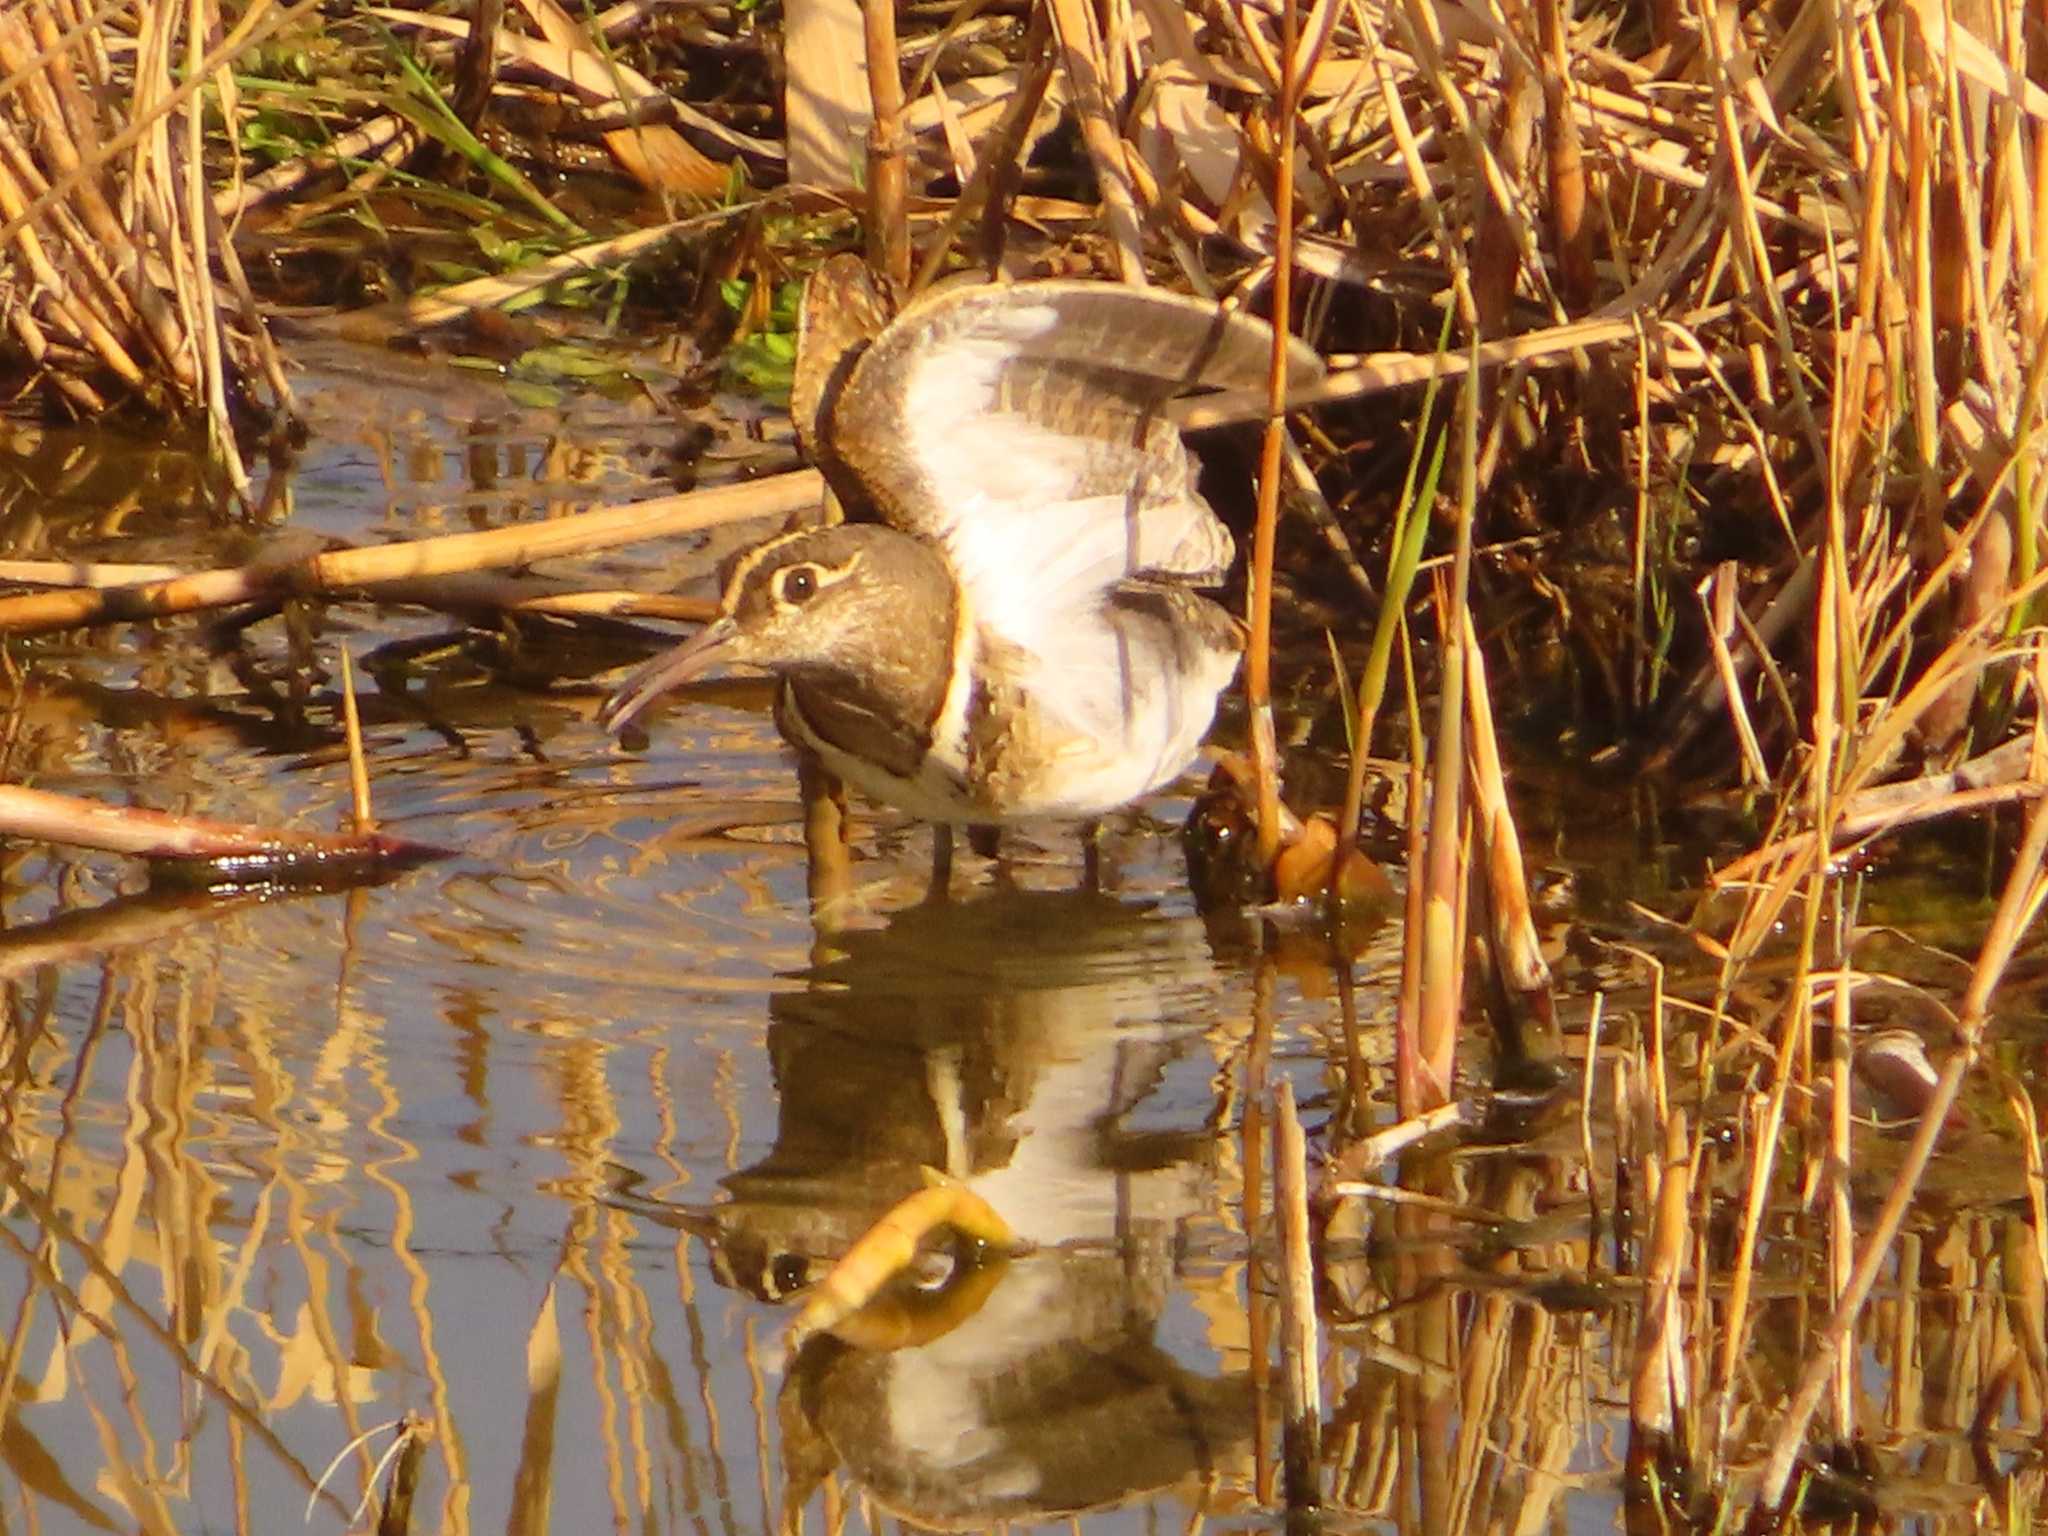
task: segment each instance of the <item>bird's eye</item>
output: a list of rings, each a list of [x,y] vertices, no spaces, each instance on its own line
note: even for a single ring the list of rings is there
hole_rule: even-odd
[[[780,584],[780,596],[786,603],[801,604],[814,596],[818,589],[816,574],[810,566],[796,566],[784,572]]]

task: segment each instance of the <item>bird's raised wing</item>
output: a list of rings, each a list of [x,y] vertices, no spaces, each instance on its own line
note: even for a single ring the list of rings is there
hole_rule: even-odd
[[[1189,389],[1262,385],[1270,368],[1271,331],[1263,321],[1182,296],[1095,282],[1054,281],[948,288],[910,306],[857,353],[827,409],[822,434],[882,520],[942,546],[980,623],[1010,643],[1046,657],[1071,648],[1071,625],[1091,621],[1108,591],[1130,576],[1167,575],[1198,583],[1219,580],[1230,562],[1233,540],[1194,486],[1194,469],[1177,430],[1160,412],[1166,400]],[[1292,342],[1290,374],[1300,380],[1319,376],[1323,367],[1311,348]]]

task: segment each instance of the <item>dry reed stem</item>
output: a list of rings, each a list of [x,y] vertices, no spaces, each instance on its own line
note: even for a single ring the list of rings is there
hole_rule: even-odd
[[[1760,788],[1771,782],[1754,727],[1750,721],[1736,664],[1728,643],[1737,628],[1734,616],[1737,602],[1735,562],[1725,562],[1703,579],[1697,591],[1706,624],[1706,633],[1725,704],[1741,750],[1744,784]],[[1760,657],[1761,652],[1753,650],[1750,655]]]
[[[1691,1149],[1687,1116],[1683,1110],[1673,1110],[1662,1125],[1660,1154],[1652,1166],[1656,1181],[1642,1309],[1632,1349],[1633,1366],[1630,1374],[1629,1414],[1632,1437],[1652,1436],[1669,1442],[1677,1434],[1680,1413],[1691,1399],[1684,1344],[1686,1336],[1681,1305],[1680,1279],[1690,1247]],[[1642,1452],[1632,1440],[1631,1463]]]
[[[1424,869],[1428,835],[1427,739],[1423,730],[1411,648],[1404,643],[1402,651],[1409,750],[1404,854],[1409,877],[1405,890],[1401,972],[1395,1022],[1395,1076],[1397,1113],[1407,1121],[1444,1103],[1449,1096],[1440,1083],[1434,1090],[1427,1081],[1420,1044],[1425,963],[1425,881],[1416,874]]]
[[[128,587],[100,590],[82,589],[0,598],[0,633],[37,633],[114,621],[141,621],[282,596],[332,596],[420,579],[578,555],[749,519],[785,515],[816,505],[823,493],[823,479],[811,469],[765,479],[499,529],[322,553],[299,560],[219,569]]]
[[[335,138],[331,144],[315,152],[283,162],[214,193],[214,211],[230,225],[253,208],[300,191],[312,181],[351,162],[378,161],[395,164],[411,156],[424,140],[422,135],[398,114],[382,114]]]
[[[1484,1117],[1484,1106],[1472,1099],[1442,1104],[1351,1142],[1329,1166],[1322,1188],[1325,1195],[1335,1197],[1368,1194],[1378,1187],[1355,1183],[1356,1177],[1390,1160],[1425,1139],[1455,1129],[1478,1125]]]
[[[262,0],[246,8],[224,40],[209,52],[200,45],[217,29],[203,0],[146,10],[132,53],[131,95],[119,117],[105,109],[114,96],[103,77],[93,29],[60,25],[47,0],[34,0],[0,26],[0,69],[8,70],[10,90],[0,93],[0,111],[20,116],[0,137],[0,248],[15,245],[33,229],[29,258],[60,248],[75,282],[45,280],[50,314],[74,330],[87,326],[99,364],[131,380],[146,348],[149,373],[129,388],[154,406],[206,415],[216,455],[240,493],[248,486],[227,414],[230,385],[245,372],[240,357],[228,358],[213,283],[214,222],[209,215],[197,90],[222,79],[229,61],[273,30],[310,9],[311,0],[281,10]],[[29,357],[61,380],[78,362],[53,359],[17,313],[9,320]],[[173,182],[170,125],[183,116],[183,181]],[[80,407],[90,407],[94,391],[83,380],[54,385]],[[172,43],[181,18],[186,32],[179,82],[172,81]],[[73,73],[75,53],[100,83],[88,96]],[[34,62],[23,54],[23,17],[39,51]],[[79,304],[102,306],[89,321]],[[32,122],[32,144],[18,128]]]
[[[376,828],[349,647],[345,644],[340,647],[340,690],[350,781],[352,830],[358,837],[373,833]]]
[[[871,265],[901,292],[909,282],[911,271],[907,203],[908,193],[907,148],[903,125],[904,95],[897,47],[894,0],[862,0],[868,82],[874,109],[867,149],[868,205],[868,245]]]
[[[1478,486],[1478,376],[1476,367],[1466,375],[1459,405],[1458,503],[1454,550],[1447,588],[1439,586],[1438,628],[1444,653],[1431,764],[1428,841],[1423,865],[1422,936],[1417,1048],[1424,1091],[1437,1104],[1449,1097],[1463,993],[1462,933],[1467,864],[1462,857],[1466,832],[1465,767],[1466,668],[1463,657],[1468,629],[1471,555]]]
[[[1096,175],[1120,280],[1129,285],[1144,286],[1142,238],[1122,147],[1105,85],[1105,59],[1093,9],[1082,0],[1046,0],[1084,143]]]
[[[1281,848],[1279,767],[1271,698],[1272,589],[1282,467],[1292,314],[1292,269],[1289,257],[1293,216],[1294,130],[1299,101],[1296,79],[1296,0],[1282,0],[1282,77],[1276,109],[1279,151],[1275,158],[1273,202],[1276,222],[1276,258],[1272,274],[1273,338],[1266,396],[1266,426],[1262,441],[1249,594],[1250,633],[1245,657],[1245,688],[1257,798],[1256,828],[1260,868],[1271,871]]]

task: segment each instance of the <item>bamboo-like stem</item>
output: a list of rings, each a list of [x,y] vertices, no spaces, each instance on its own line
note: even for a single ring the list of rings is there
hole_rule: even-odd
[[[1280,849],[1279,764],[1271,701],[1271,639],[1273,571],[1282,473],[1292,301],[1293,181],[1295,126],[1299,103],[1299,84],[1296,76],[1297,0],[1281,0],[1281,85],[1278,97],[1273,202],[1275,218],[1275,263],[1272,282],[1273,346],[1268,382],[1268,416],[1262,444],[1249,597],[1250,632],[1245,665],[1247,707],[1251,718],[1251,749],[1257,781],[1257,832],[1261,869],[1270,869]]]
[[[784,515],[818,503],[824,484],[817,471],[805,470],[756,481],[571,515],[539,523],[326,553],[283,564],[259,562],[111,589],[80,589],[0,598],[0,632],[39,633],[114,621],[142,621],[279,596],[338,595],[418,579],[582,554],[752,518]]]
[[[903,128],[904,96],[896,33],[894,0],[863,0],[864,37],[870,90],[874,109],[867,150],[868,208],[868,246],[871,264],[900,289],[908,285],[911,273],[907,207],[908,193],[907,150]]]

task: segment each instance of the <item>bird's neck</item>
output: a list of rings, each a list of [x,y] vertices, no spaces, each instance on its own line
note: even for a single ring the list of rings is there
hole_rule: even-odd
[[[828,658],[791,669],[785,677],[809,729],[835,747],[908,776],[922,759],[952,690],[960,606],[952,578],[936,555],[921,545],[912,550],[892,550],[892,600]]]

